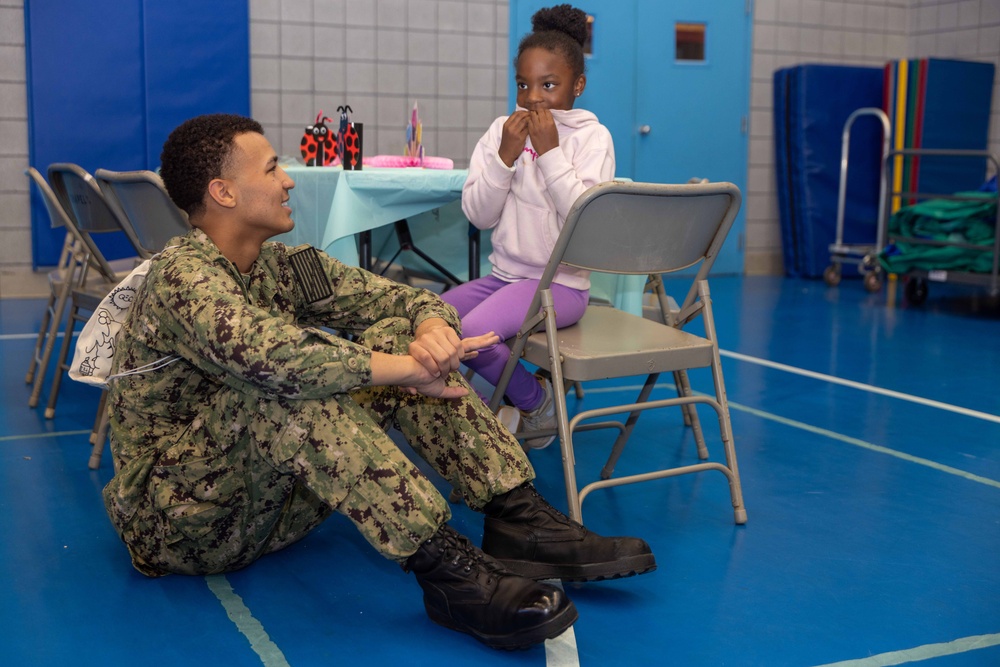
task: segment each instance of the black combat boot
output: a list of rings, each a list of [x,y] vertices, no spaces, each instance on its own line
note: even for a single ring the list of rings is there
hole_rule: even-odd
[[[482,549],[512,572],[535,580],[558,579],[569,581],[593,581],[626,577],[653,571],[656,567],[655,559],[648,544],[641,539],[626,537],[604,537],[597,535],[551,506],[528,482],[492,500],[483,509],[486,516]]]
[[[425,609],[432,620],[448,628],[470,634],[490,647],[502,649],[525,648],[561,634],[577,620],[577,610],[561,589],[516,575],[506,570],[494,559],[483,553],[466,538],[447,525],[443,526],[405,562],[404,569],[413,572],[424,592]]]

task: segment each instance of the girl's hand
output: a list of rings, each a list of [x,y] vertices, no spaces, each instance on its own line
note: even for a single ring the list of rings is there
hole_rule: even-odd
[[[542,155],[559,145],[558,131],[553,116],[548,108],[530,111],[528,119],[528,132],[533,148],[538,155]]]
[[[478,350],[497,344],[501,341],[498,335],[491,331],[485,334],[461,339],[462,349],[460,361],[464,361],[474,358],[478,356]]]
[[[517,110],[504,122],[501,141],[498,151],[499,157],[508,167],[512,167],[523,151],[529,132],[528,123],[529,111]]]

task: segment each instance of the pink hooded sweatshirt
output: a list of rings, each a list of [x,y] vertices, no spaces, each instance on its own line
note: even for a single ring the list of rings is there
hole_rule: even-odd
[[[572,205],[581,194],[593,185],[613,179],[615,171],[614,149],[611,134],[591,112],[582,109],[552,110],[559,136],[559,146],[540,156],[533,151],[529,137],[521,156],[509,169],[497,155],[507,115],[496,119],[478,143],[471,158],[468,177],[463,187],[462,208],[469,220],[479,229],[491,229],[493,276],[511,282],[527,278],[538,279],[541,275]],[[590,287],[589,272],[563,266],[553,281],[575,289],[586,289]]]

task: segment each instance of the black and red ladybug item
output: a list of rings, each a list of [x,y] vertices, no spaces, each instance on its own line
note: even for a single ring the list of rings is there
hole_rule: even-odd
[[[350,106],[345,105],[337,108],[340,114],[340,124],[337,136],[337,151],[344,170],[362,170],[362,153],[363,123],[352,123],[349,116],[352,111]]]
[[[324,117],[320,110],[313,125],[307,126],[300,144],[300,152],[307,166],[328,166],[333,163],[337,156],[337,142],[336,135],[326,126],[326,121],[333,121],[328,117]]]

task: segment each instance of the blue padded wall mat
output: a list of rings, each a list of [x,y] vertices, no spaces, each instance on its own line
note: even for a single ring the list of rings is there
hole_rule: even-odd
[[[842,139],[845,122],[852,112],[863,107],[882,107],[883,74],[881,68],[807,64],[779,70],[774,75],[774,110],[777,183],[786,276],[819,278],[830,263],[829,245],[835,242]],[[875,118],[861,117],[852,127],[845,208],[844,241],[851,244],[871,243],[874,239],[878,212],[878,194],[881,171],[880,158],[882,139],[881,127]]]
[[[84,3],[69,3],[56,0],[26,0],[24,5],[27,79],[29,163],[44,175],[49,164],[57,162],[78,163],[90,172],[103,165],[126,164],[132,169],[143,167],[145,152],[145,131],[143,114],[142,57],[141,34],[135,29],[141,18],[141,4],[116,0],[94,0]],[[66,231],[52,227],[40,195],[32,188],[32,260],[35,267],[56,265]],[[110,257],[123,257],[134,253],[123,234],[102,235],[99,246]]]
[[[168,132],[182,120],[202,112],[217,111],[250,114],[249,52],[249,13],[247,0],[216,0],[211,3],[177,0],[168,3],[151,0],[89,0],[83,4],[54,0],[26,0],[24,5],[28,103],[29,163],[44,173],[51,162],[74,162],[91,172],[102,167],[115,170],[157,169],[160,150]],[[35,268],[57,264],[65,231],[52,228],[39,194],[31,192],[32,261]],[[123,234],[101,235],[100,248],[111,259],[135,254]]]
[[[798,245],[795,225],[793,224],[794,192],[790,186],[791,178],[789,173],[790,163],[788,159],[788,131],[787,120],[790,116],[789,107],[791,99],[788,88],[791,69],[778,69],[774,74],[773,95],[774,141],[778,207],[782,245],[783,264],[786,275],[799,276],[799,269],[796,249]]]
[[[988,146],[988,140],[995,65],[987,63],[929,58],[927,62],[926,94],[922,102],[924,106],[921,143],[922,148],[985,150]],[[985,179],[987,161],[964,158],[924,156],[920,162],[919,191],[945,194],[979,188]]]
[[[168,2],[145,0],[143,13],[145,58],[146,122],[146,163],[151,170],[159,167],[162,145],[171,131],[184,120],[203,113],[230,113],[249,116],[251,91],[250,77],[249,8],[247,0],[172,0]]]

